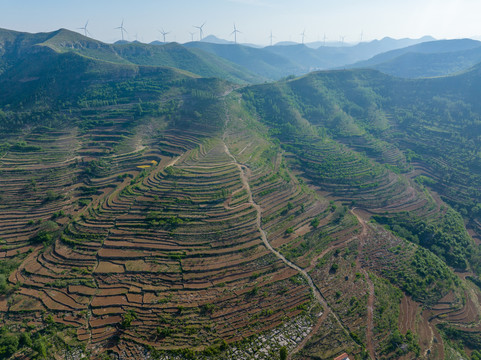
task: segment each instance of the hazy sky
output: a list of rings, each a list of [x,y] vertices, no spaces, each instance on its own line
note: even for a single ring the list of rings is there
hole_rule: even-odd
[[[301,41],[300,33],[305,30],[306,42],[321,40],[326,35],[328,41],[338,41],[343,35],[346,42],[358,42],[363,32],[365,40],[379,39],[385,36],[397,38],[409,37],[417,38],[427,34],[439,38],[479,37],[481,33],[481,0],[328,0],[128,0],[0,0],[0,27],[19,31],[44,32],[65,28],[78,31],[89,20],[88,28],[93,38],[108,42],[114,42],[120,38],[120,31],[116,29],[124,18],[124,27],[128,32],[126,39],[147,42],[162,39],[158,29],[172,32],[167,36],[167,41],[187,42],[192,38],[189,32],[195,32],[194,39],[198,41],[199,33],[192,25],[200,25],[205,22],[204,36],[211,34],[221,38],[233,40],[232,32],[234,21],[241,32],[238,36],[238,42],[268,44],[270,31],[275,36],[274,41]]]

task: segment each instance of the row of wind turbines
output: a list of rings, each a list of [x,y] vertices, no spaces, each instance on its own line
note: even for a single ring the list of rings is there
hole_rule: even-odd
[[[125,29],[124,24],[124,20],[122,20],[121,24],[119,27],[113,28],[116,30],[120,30],[121,34],[121,40],[124,41],[124,32],[128,34],[128,31]],[[88,19],[87,21],[83,27],[80,27],[76,29],[79,30],[83,30],[86,37],[88,36],[92,36],[88,29],[87,29],[89,21]],[[199,29],[199,35],[201,41],[203,38],[203,28],[205,24],[205,21],[202,25],[198,26],[192,26],[195,28]],[[158,30],[163,37],[163,41],[165,44],[166,40],[166,36],[171,33],[167,31],[166,31],[162,28]],[[240,32],[235,28],[235,24],[234,23],[234,28],[235,42],[237,42],[236,33]],[[191,32],[188,33],[191,35],[191,38],[193,42],[195,33]]]
[[[124,20],[122,20],[121,25],[113,29],[121,31],[121,38],[124,42],[124,32],[128,34],[128,33],[124,26]],[[237,34],[242,32],[238,30],[234,22],[233,30],[230,34],[230,36],[234,35],[234,43],[237,44]],[[88,19],[83,27],[77,28],[79,30],[83,30],[85,36],[90,36],[91,38],[91,34],[87,29],[89,21]],[[201,26],[192,25],[199,30],[199,38],[201,42],[203,38],[203,28],[206,23],[204,22]],[[163,42],[166,43],[166,36],[172,32],[166,31],[162,28],[158,30],[163,37]],[[302,44],[304,44],[304,39],[305,41],[306,33],[304,29],[303,32],[299,34],[301,36]],[[273,41],[274,37],[271,30],[269,38],[271,47],[273,45]],[[345,36],[340,36],[341,45],[344,45]],[[194,37],[195,33],[193,32],[188,32],[191,36],[191,41],[194,41]],[[325,45],[327,38],[324,33],[323,41],[323,45]],[[361,43],[363,38],[363,32],[361,32]]]

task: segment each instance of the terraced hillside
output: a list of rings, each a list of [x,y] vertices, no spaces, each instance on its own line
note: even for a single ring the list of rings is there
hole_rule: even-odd
[[[237,341],[262,331],[277,327],[292,318],[304,318],[313,305],[308,285],[295,267],[280,259],[263,246],[260,235],[277,225],[277,239],[294,224],[304,228],[318,213],[326,213],[326,201],[319,198],[309,199],[310,191],[299,183],[287,169],[282,169],[282,179],[264,195],[256,176],[279,176],[279,166],[282,162],[269,143],[253,135],[247,138],[258,155],[250,158],[258,175],[247,173],[253,190],[242,181],[245,170],[231,153],[228,146],[240,141],[227,131],[222,139],[209,137],[204,133],[166,129],[151,139],[143,133],[145,129],[164,126],[149,119],[140,119],[137,127],[121,132],[126,120],[119,117],[112,122],[84,130],[76,137],[80,145],[73,150],[78,159],[74,171],[81,182],[63,197],[70,199],[72,206],[38,221],[27,241],[28,254],[9,278],[14,294],[2,302],[10,324],[21,318],[38,325],[38,314],[45,311],[52,313],[54,322],[75,327],[78,340],[127,356],[138,356],[126,345],[131,342],[163,349],[191,348],[208,352],[223,346],[223,341]],[[297,321],[284,330],[306,332],[313,324],[308,316],[303,322]],[[292,214],[304,213],[302,225],[292,221]],[[96,108],[96,114],[114,112],[119,110],[108,108]],[[261,221],[261,212],[271,213],[269,221]],[[283,219],[275,223],[273,214],[280,211]],[[286,204],[288,209],[279,209],[279,204]],[[145,135],[141,143],[137,142],[140,135]],[[235,156],[243,155],[233,149]]]
[[[28,55],[18,64],[6,61],[0,84],[6,91],[0,95],[0,220],[0,320],[0,357],[33,358],[77,357],[130,359],[149,358],[174,359],[279,359],[287,352],[292,359],[331,359],[347,351],[354,359],[466,358],[480,350],[480,250],[476,240],[478,217],[476,207],[465,200],[477,201],[476,132],[480,110],[465,86],[479,87],[478,69],[458,77],[406,82],[371,71],[346,71],[318,73],[277,83],[240,88],[216,78],[202,78],[170,68],[107,62],[53,46],[52,38],[44,34],[22,39],[35,48],[40,40],[52,45],[37,51],[33,66]]]
[[[253,332],[275,326],[286,313],[291,317],[298,313],[297,307],[309,301],[309,289],[302,284],[292,286],[289,279],[297,273],[284,266],[263,247],[256,228],[256,212],[243,197],[227,208],[222,195],[242,190],[237,170],[219,143],[207,149],[202,147],[189,159],[191,153],[187,152],[173,167],[171,158],[157,157],[157,165],[144,172],[143,179],[131,185],[128,176],[115,190],[92,202],[81,218],[67,226],[61,238],[49,252],[32,252],[11,279],[31,287],[24,295],[36,298],[48,309],[67,312],[85,310],[89,312],[88,322],[77,330],[80,339],[88,339],[95,344],[115,334],[126,310],[135,312],[135,320],[122,333],[122,339],[164,348],[200,347],[216,338],[228,340],[240,339]],[[40,291],[46,282],[52,282],[61,288],[51,303],[45,296],[45,291]],[[185,146],[184,139],[176,133],[175,141]],[[258,314],[271,314],[259,324]],[[290,284],[288,292],[279,291]]]
[[[91,357],[107,351],[129,358],[138,358],[144,350],[199,351],[207,355],[226,350],[226,342],[245,341],[249,336],[282,327],[281,335],[309,332],[319,311],[306,279],[262,244],[261,210],[245,179],[244,169],[231,154],[222,130],[226,122],[226,107],[221,95],[230,91],[230,85],[214,80],[200,80],[168,70],[125,67],[126,73],[118,75],[116,66],[100,64],[105,80],[109,75],[113,80],[102,83],[84,81],[96,65],[92,60],[84,60],[90,68],[80,79],[69,79],[82,85],[69,102],[51,86],[53,67],[45,60],[43,68],[33,70],[42,76],[36,88],[26,94],[21,83],[12,88],[12,93],[24,95],[14,103],[7,97],[11,109],[5,113],[1,171],[3,175],[2,222],[3,257],[14,264],[3,271],[9,282],[4,287],[1,307],[8,337],[27,331],[33,342],[30,350],[17,344],[27,356],[41,356],[45,347],[58,354],[83,343]],[[283,191],[299,206],[305,197],[294,183],[283,185]],[[45,87],[50,91],[42,103],[30,103],[30,95]],[[314,200],[304,218],[309,221],[322,205]],[[256,161],[265,162],[264,151],[270,144],[262,143]],[[63,332],[65,341],[58,342],[50,336],[52,332]],[[52,119],[47,118],[47,101],[56,111]],[[281,346],[269,334],[272,351]],[[301,341],[289,339],[291,348]],[[71,59],[65,56],[61,61],[68,63]],[[11,76],[4,81],[15,82]],[[259,171],[270,174],[268,168]],[[275,205],[265,204],[266,210]]]
[[[475,69],[458,77],[418,81],[404,81],[368,71],[351,72],[347,71],[317,73],[275,84],[260,85],[241,90],[248,110],[255,111],[255,117],[267,127],[266,132],[278,139],[287,159],[287,164],[323,195],[349,206],[361,208],[363,218],[371,217],[388,228],[395,234],[430,251],[416,250],[408,261],[399,245],[387,245],[385,236],[378,232],[369,232],[369,240],[357,239],[368,247],[378,243],[378,247],[367,255],[360,266],[369,272],[367,259],[375,260],[379,253],[381,262],[373,267],[378,271],[365,286],[369,289],[377,283],[383,286],[375,276],[382,276],[429,308],[466,309],[458,303],[462,297],[466,301],[466,293],[459,291],[448,302],[441,300],[441,294],[460,285],[472,287],[444,269],[440,278],[424,266],[441,261],[463,274],[479,273],[479,247],[476,237],[471,239],[464,225],[466,221],[470,234],[476,234],[477,208],[468,208],[476,196],[477,169],[459,156],[465,152],[472,153],[472,134],[466,129],[479,121],[478,108],[464,90],[455,91],[465,79],[474,89],[479,70]],[[425,347],[433,341],[421,339],[428,334],[435,334],[438,342],[442,337],[433,326],[440,319],[447,319],[446,315],[426,316],[430,330],[410,329],[419,334],[420,351],[426,355],[435,349]],[[359,338],[372,346],[369,352],[371,357],[381,357],[393,350],[387,338],[377,344],[369,335],[369,328],[360,331]],[[325,287],[320,291],[329,295],[329,289],[343,288],[333,284],[332,274],[349,264],[327,261],[325,255],[321,261],[326,267]],[[447,97],[457,97],[457,106],[470,110],[454,117],[446,110],[429,108],[430,101],[452,105]],[[456,341],[480,320],[473,312],[458,329]],[[432,135],[434,125],[449,130],[458,141],[445,141]],[[363,309],[369,301],[376,303],[364,290],[351,301],[351,305],[360,303]],[[428,283],[418,280],[411,284],[409,268],[415,268],[424,263],[417,273],[429,279]],[[341,312],[350,306],[342,302],[342,292],[338,292],[330,301],[343,304],[337,311]],[[431,281],[437,277],[440,283],[435,286],[440,296],[429,295]],[[337,255],[344,249],[350,254],[350,240],[337,247]],[[359,279],[367,274],[362,271],[344,275],[347,282],[354,275]],[[389,262],[385,252],[387,248],[395,256],[393,262]],[[419,139],[418,147],[406,142],[411,137]],[[437,347],[437,356],[444,356],[444,346]],[[396,270],[398,262],[411,264]],[[439,173],[452,173],[441,181]],[[461,212],[462,216],[450,208],[450,204]],[[449,339],[453,332],[441,332]],[[464,173],[459,172],[458,167],[463,167]],[[410,120],[403,117],[409,112]]]

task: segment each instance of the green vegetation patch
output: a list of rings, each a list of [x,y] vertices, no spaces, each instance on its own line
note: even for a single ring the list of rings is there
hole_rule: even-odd
[[[33,325],[26,325],[21,329],[7,325],[0,327],[0,359],[8,359],[13,355],[20,352],[25,354],[26,358],[39,360],[51,358],[51,354],[57,354],[61,352],[71,353],[70,352],[85,353],[85,345],[76,340],[76,333],[74,329],[61,324],[55,323],[51,314],[47,314],[44,318],[45,327],[37,328]]]
[[[474,331],[464,331],[456,328],[447,324],[440,324],[436,326],[440,329],[444,336],[448,338],[449,340],[457,342],[473,350],[481,351],[481,333]]]
[[[370,278],[374,285],[375,289],[374,320],[375,324],[374,329],[374,334],[381,337],[380,348],[381,353],[386,355],[391,354],[391,357],[394,353],[396,357],[409,353],[413,353],[418,357],[420,352],[417,336],[409,330],[405,335],[401,334],[398,328],[398,324],[400,313],[400,306],[403,295],[402,291],[398,288],[394,286],[388,281],[375,275],[370,273]],[[391,334],[385,338],[384,334]]]
[[[382,270],[382,274],[394,284],[413,297],[414,300],[423,302],[427,305],[433,305],[451,290],[454,290],[459,284],[459,280],[440,258],[433,254],[432,252],[421,247],[411,246],[411,249],[415,247],[414,251],[408,251],[405,257],[401,254],[398,265],[390,268],[386,268]],[[395,249],[391,251],[399,251]]]
[[[471,254],[476,251],[464,225],[463,218],[455,211],[449,208],[446,213],[437,218],[422,218],[411,213],[405,213],[394,216],[374,216],[373,218],[378,222],[386,225],[397,235],[422,246],[428,249],[441,258],[448,264],[456,268],[462,269],[466,269],[470,260]]]
[[[8,284],[8,278],[11,272],[16,269],[19,265],[19,261],[16,259],[7,259],[5,260],[1,260],[0,263],[0,294],[5,294],[9,292],[10,292],[11,288],[12,288],[10,284]]]

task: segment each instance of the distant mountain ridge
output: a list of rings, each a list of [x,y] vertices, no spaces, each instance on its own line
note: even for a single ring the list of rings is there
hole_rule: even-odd
[[[317,70],[324,70],[338,67],[368,59],[380,53],[406,46],[432,40],[432,37],[424,37],[419,39],[405,39],[397,40],[390,38],[386,38],[365,43],[360,43],[354,46],[320,46],[314,49],[312,44],[286,43],[281,43],[253,50],[248,46],[241,44],[223,43],[217,39],[214,43],[207,41],[187,43],[183,45],[189,48],[195,47],[214,54],[242,66],[259,75],[267,76],[273,80],[290,75],[300,75]]]
[[[355,63],[347,67],[350,68],[372,68],[391,75],[402,77],[411,78],[441,76],[447,75],[466,70],[480,62],[481,62],[481,42],[470,39],[457,39],[453,40],[442,40],[423,43],[383,53],[375,56],[368,60]]]
[[[372,68],[391,75],[409,78],[441,76],[464,71],[481,61],[481,42],[469,39],[431,41],[433,37],[423,37],[419,39],[393,39],[388,37],[351,46],[323,46],[312,48],[320,43],[282,45],[278,44],[261,48],[255,47],[248,44],[238,44],[209,35],[201,41],[194,41],[182,45],[174,42],[168,43],[157,41],[147,44],[136,42],[120,41],[113,44],[108,44],[65,29],[47,33],[32,34],[0,29],[0,74],[24,56],[48,49],[58,54],[71,53],[97,60],[126,65],[165,67],[173,68],[203,77],[217,77],[239,84],[250,84],[276,80],[293,75],[298,76],[320,70],[351,68]]]
[[[262,49],[254,48],[237,44],[217,44],[205,42],[192,42],[183,45],[190,49],[198,49],[215,55],[237,64],[256,74],[265,76],[270,79],[275,79],[299,72],[299,65],[284,56]]]
[[[16,32],[0,28],[0,72],[5,71],[9,63],[18,61],[19,57],[47,48],[59,54],[66,53],[73,53],[93,59],[126,65],[157,66],[166,66],[186,71],[204,77],[219,77],[237,83],[254,83],[263,81],[264,77],[255,75],[240,66],[208,53],[197,50],[193,51],[176,43],[163,44],[162,46],[127,42],[112,44],[107,44],[102,42],[65,29],[61,29],[50,33],[32,34]]]
[[[401,55],[408,53],[422,53],[426,54],[439,53],[446,53],[456,51],[469,50],[477,47],[481,45],[480,41],[468,39],[457,39],[455,40],[443,40],[431,41],[409,46],[381,53],[367,60],[354,65],[373,65],[382,63],[386,61],[391,60]]]

